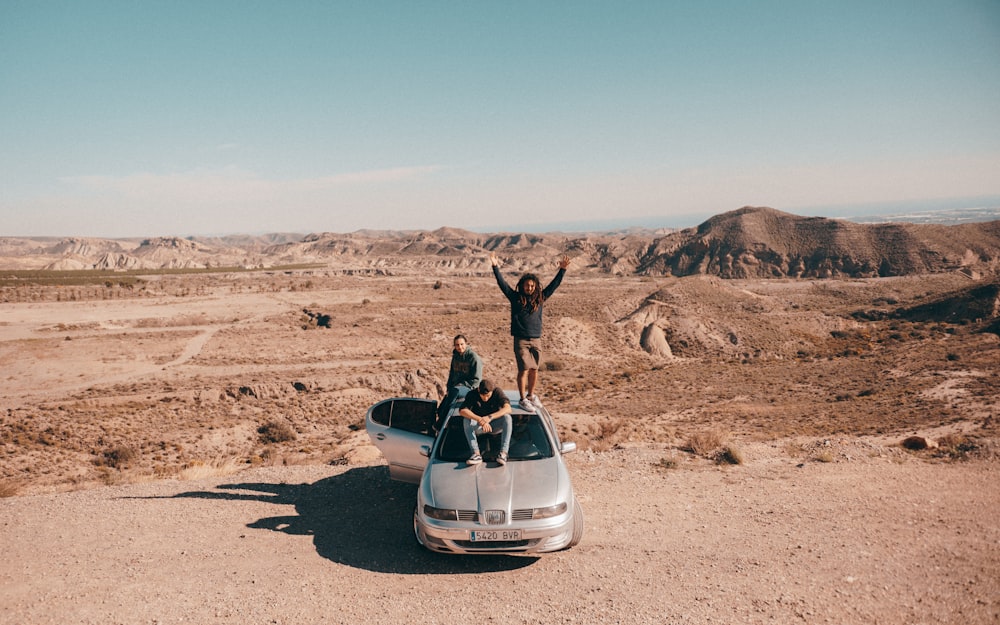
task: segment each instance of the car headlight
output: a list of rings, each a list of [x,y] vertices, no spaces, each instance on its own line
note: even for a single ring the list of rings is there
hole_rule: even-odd
[[[565,513],[568,507],[567,503],[564,502],[557,505],[539,508],[534,508],[532,516],[533,519],[542,519],[557,516]]]
[[[456,509],[444,509],[438,508],[425,504],[423,510],[425,515],[430,518],[442,520],[458,521],[458,514]]]

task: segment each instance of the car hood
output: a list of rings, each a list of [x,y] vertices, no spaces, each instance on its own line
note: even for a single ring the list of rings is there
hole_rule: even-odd
[[[422,484],[425,501],[438,508],[469,510],[501,509],[508,510],[549,506],[566,500],[569,487],[568,473],[557,457],[544,459],[525,461],[512,461],[501,467],[491,463],[469,466],[462,463],[430,463],[425,471]]]

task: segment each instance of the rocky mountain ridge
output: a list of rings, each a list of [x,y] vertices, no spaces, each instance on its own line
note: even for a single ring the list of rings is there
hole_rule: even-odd
[[[363,231],[344,233],[241,235],[218,237],[161,237],[144,239],[46,238],[0,238],[0,267],[8,269],[86,270],[139,270],[227,267],[254,268],[309,264],[326,266],[335,270],[396,272],[439,270],[470,274],[488,271],[488,254],[497,252],[514,271],[551,265],[564,254],[573,259],[574,270],[615,275],[679,276],[712,275],[724,278],[787,278],[881,277],[962,271],[973,277],[994,273],[1000,265],[1000,221],[953,225],[898,223],[864,224],[822,217],[802,217],[765,207],[746,207],[712,217],[696,227],[677,231],[656,230],[603,233],[480,233],[445,227],[432,231]]]

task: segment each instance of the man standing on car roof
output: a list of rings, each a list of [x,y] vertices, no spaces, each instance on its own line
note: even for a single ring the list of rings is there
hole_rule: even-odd
[[[483,374],[483,364],[479,355],[468,346],[467,338],[460,334],[453,338],[453,349],[446,389],[446,394],[438,406],[435,429],[439,430],[449,409],[456,398],[462,390],[468,391],[476,388],[479,384]]]
[[[495,253],[491,253],[490,259],[494,276],[499,287],[511,304],[510,326],[517,369],[517,384],[520,397],[519,406],[529,412],[535,412],[536,404],[541,405],[540,399],[535,392],[538,370],[541,363],[541,344],[543,305],[554,293],[559,286],[570,264],[569,258],[565,256],[560,259],[558,272],[549,284],[542,290],[538,276],[532,273],[522,275],[515,288],[510,287],[500,272],[500,259]]]
[[[465,419],[463,423],[466,435],[473,453],[467,461],[468,465],[480,464],[483,460],[479,449],[477,436],[480,432],[488,434],[501,432],[501,449],[496,458],[498,465],[505,465],[508,459],[512,430],[511,406],[504,392],[487,379],[483,379],[476,390],[467,394],[459,413]]]

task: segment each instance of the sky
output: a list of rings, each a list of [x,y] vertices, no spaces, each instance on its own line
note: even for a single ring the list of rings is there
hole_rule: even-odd
[[[431,230],[444,226],[480,231],[533,231],[595,223],[686,227],[742,206],[768,206],[796,214],[830,216],[931,202],[962,208],[1000,200],[1000,0],[572,1],[208,1],[0,0],[0,236],[178,236],[281,232],[351,232],[362,228]]]

